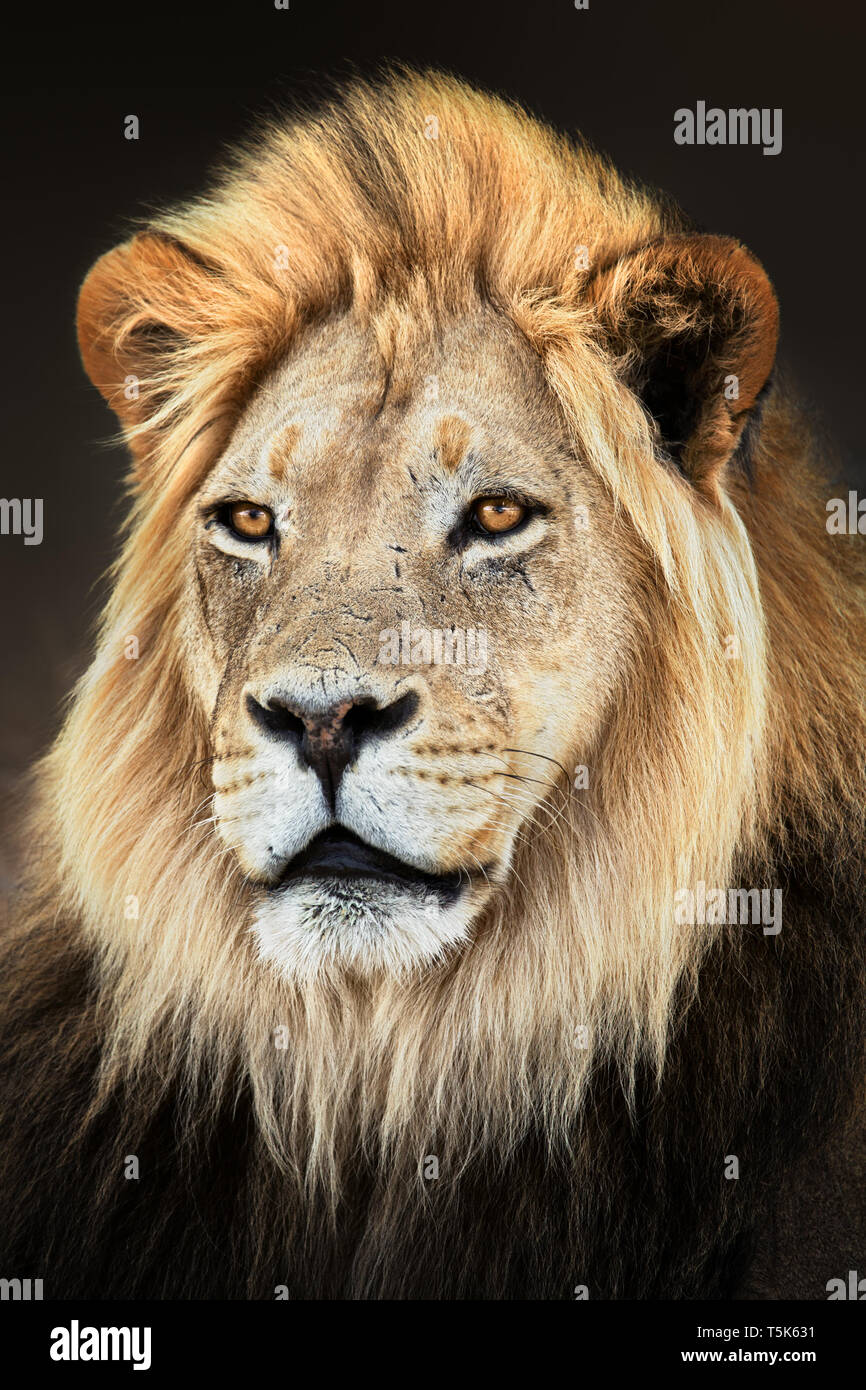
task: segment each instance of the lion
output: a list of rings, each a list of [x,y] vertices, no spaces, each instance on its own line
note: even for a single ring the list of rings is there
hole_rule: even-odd
[[[198,199],[152,218],[93,266],[79,295],[78,331],[85,370],[118,417],[131,454],[130,510],[92,663],[77,688],[58,740],[36,770],[21,879],[2,953],[3,1270],[44,1279],[48,1297],[634,1299],[823,1296],[864,1252],[861,1189],[866,938],[862,902],[866,789],[866,569],[857,539],[827,534],[823,465],[802,411],[775,371],[779,306],[762,264],[734,238],[698,231],[668,198],[624,180],[602,155],[549,129],[519,107],[443,74],[398,70],[348,84],[319,109],[267,122]]]

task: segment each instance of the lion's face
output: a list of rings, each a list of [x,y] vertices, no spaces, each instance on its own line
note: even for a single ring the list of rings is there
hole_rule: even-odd
[[[309,973],[331,959],[365,972],[421,966],[465,938],[492,894],[507,889],[518,843],[541,803],[590,748],[629,648],[630,580],[618,550],[613,512],[598,481],[570,454],[559,415],[535,355],[513,327],[491,310],[397,350],[387,372],[372,331],[345,317],[308,331],[289,358],[262,383],[188,511],[190,545],[185,621],[188,677],[211,722],[215,826],[252,888],[260,953],[288,974]],[[557,815],[556,796],[540,814]]]

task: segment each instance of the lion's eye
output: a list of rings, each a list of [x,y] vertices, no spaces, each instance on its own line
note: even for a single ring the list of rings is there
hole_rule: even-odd
[[[478,500],[473,504],[471,513],[473,519],[481,530],[489,534],[498,534],[514,530],[527,516],[528,508],[521,503],[507,497],[486,497]]]
[[[270,510],[247,501],[230,504],[226,509],[225,520],[229,527],[242,538],[252,540],[261,540],[270,536],[273,530],[274,518]]]

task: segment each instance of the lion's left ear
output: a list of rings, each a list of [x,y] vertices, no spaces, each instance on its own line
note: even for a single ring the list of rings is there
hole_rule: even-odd
[[[735,240],[709,235],[674,235],[660,239],[626,255],[598,272],[586,286],[607,346],[620,359],[625,377],[657,424],[659,447],[698,488],[713,494],[723,467],[733,454],[773,367],[778,335],[778,304],[768,277],[756,259]]]

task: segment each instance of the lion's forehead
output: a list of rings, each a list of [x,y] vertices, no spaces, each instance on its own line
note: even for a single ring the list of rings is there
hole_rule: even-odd
[[[310,330],[298,349],[271,371],[254,394],[205,487],[210,493],[222,487],[266,500],[268,496],[298,504],[351,497],[357,507],[376,497],[410,512],[417,507],[416,492],[463,467],[469,483],[481,462],[488,465],[488,479],[493,482],[496,468],[529,485],[541,470],[547,483],[559,477],[557,462],[569,451],[563,425],[534,354],[509,324],[481,311],[477,317],[440,325],[434,334],[407,333],[407,341],[384,341],[373,325],[360,325],[348,316]]]

